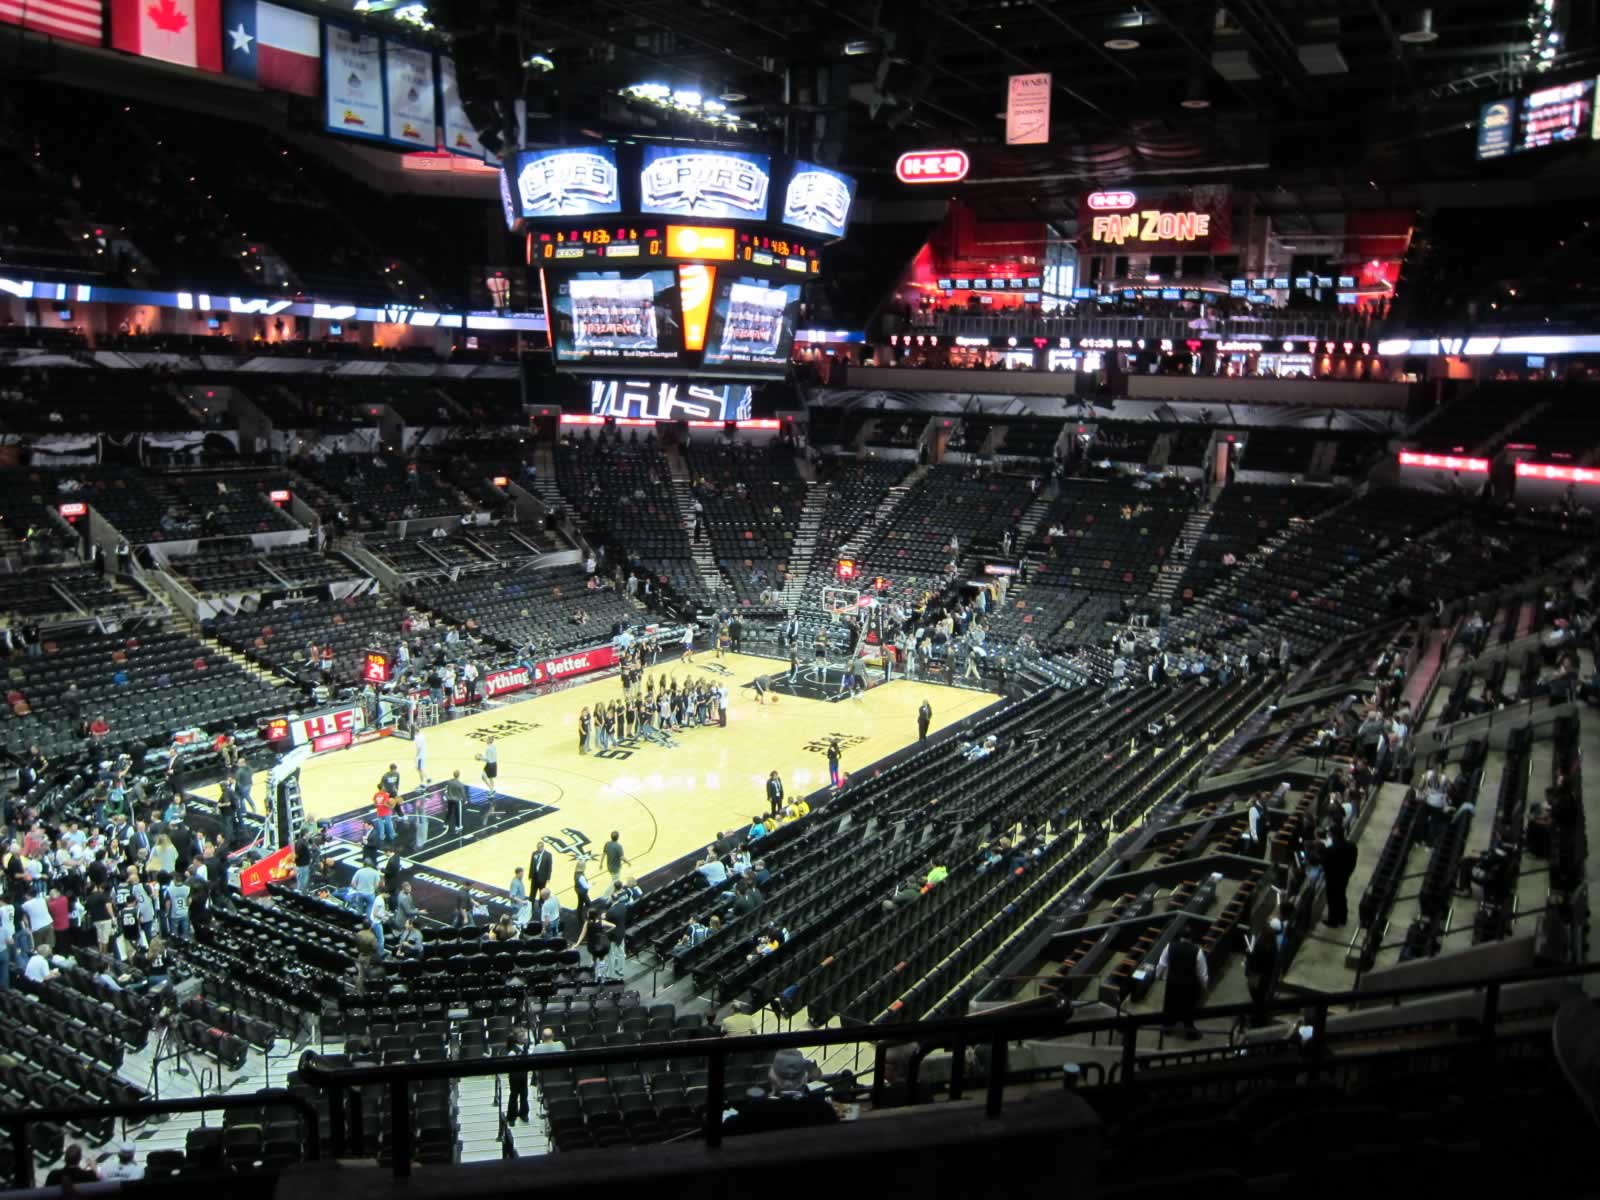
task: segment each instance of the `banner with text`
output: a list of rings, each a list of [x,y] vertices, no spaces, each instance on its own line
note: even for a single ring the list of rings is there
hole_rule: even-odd
[[[443,127],[443,147],[450,152],[471,158],[484,159],[486,154],[478,138],[475,126],[464,110],[460,95],[455,63],[452,58],[441,56],[438,61],[437,73],[440,101],[440,117]]]
[[[1044,144],[1049,142],[1052,76],[1048,73],[1009,76],[1006,115],[1006,141],[1008,145]]]
[[[382,42],[377,37],[364,34],[356,30],[325,21],[323,50],[325,127],[328,132],[372,140],[386,140]]]
[[[435,55],[430,51],[386,40],[383,57],[384,66],[385,128],[389,141],[414,150],[435,150],[437,143],[437,99],[434,73]]]

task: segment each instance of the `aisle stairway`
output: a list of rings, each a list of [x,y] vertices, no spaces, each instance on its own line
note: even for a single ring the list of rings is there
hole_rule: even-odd
[[[665,447],[664,452],[671,474],[671,489],[684,531],[689,535],[693,560],[708,596],[715,598],[731,592],[729,584],[723,577],[712,550],[709,536],[695,538],[692,482],[688,468],[680,449],[675,444]]]
[[[799,523],[789,557],[790,568],[778,603],[787,610],[791,610],[801,599],[817,564],[813,563],[818,535],[827,498],[827,488],[814,480],[806,482],[806,490]]]
[[[1177,590],[1195,550],[1203,539],[1215,510],[1208,502],[1188,515],[1168,557],[1163,564],[1157,581],[1151,592],[1151,598],[1158,604],[1168,603]]]
[[[910,472],[902,482],[888,489],[884,499],[871,515],[853,535],[838,547],[837,552],[841,557],[858,553],[867,543],[877,528],[887,520],[915,487],[928,473],[929,467],[920,464]]]

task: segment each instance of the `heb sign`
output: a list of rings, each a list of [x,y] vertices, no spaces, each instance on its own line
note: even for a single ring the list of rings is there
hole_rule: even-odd
[[[276,718],[264,730],[267,740],[280,741],[287,737],[294,746],[310,744],[317,748],[333,748],[332,743],[348,744],[353,737],[365,729],[365,718],[362,709],[353,706],[302,717]]]

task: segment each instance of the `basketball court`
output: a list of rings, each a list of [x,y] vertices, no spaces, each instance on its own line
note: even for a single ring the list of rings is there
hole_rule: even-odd
[[[511,697],[487,710],[425,730],[427,775],[435,786],[420,793],[412,743],[402,736],[387,737],[312,758],[300,770],[306,816],[333,822],[332,836],[351,842],[364,837],[374,788],[391,762],[397,764],[410,809],[427,813],[428,840],[413,858],[429,870],[499,891],[509,886],[515,866],[525,868],[540,837],[554,838],[559,852],[554,883],[565,904],[572,900],[575,861],[580,854],[597,855],[613,829],[619,832],[629,862],[623,874],[639,878],[705,846],[767,811],[764,787],[769,772],[777,769],[791,798],[828,786],[827,744],[839,739],[844,773],[859,771],[917,741],[917,707],[927,698],[933,710],[930,735],[998,701],[995,693],[901,679],[872,687],[857,699],[840,694],[841,670],[808,664],[791,684],[786,661],[731,653],[722,659],[703,649],[689,665],[675,660],[645,672],[657,680],[703,678],[721,682],[730,695],[726,727],[689,728],[671,734],[671,746],[630,738],[605,751],[579,754],[576,731],[579,709],[622,696],[617,674],[523,698]],[[472,788],[466,835],[448,831],[439,785],[457,770]],[[498,796],[491,805],[476,757],[492,736],[499,752]],[[597,859],[587,869],[597,894],[609,881]],[[766,704],[758,704],[752,684],[760,676],[770,681]],[[252,789],[258,806],[268,787],[262,771]],[[214,798],[218,787],[198,789]]]

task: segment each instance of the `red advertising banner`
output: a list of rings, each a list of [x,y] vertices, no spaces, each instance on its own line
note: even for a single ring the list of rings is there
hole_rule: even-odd
[[[519,690],[530,686],[532,679],[530,670],[525,666],[519,665],[486,673],[483,677],[483,689],[485,696],[491,697],[496,695]]]
[[[484,677],[484,692],[487,697],[559,681],[563,679],[615,666],[618,661],[616,650],[608,644],[540,661],[534,664],[531,670],[525,665],[518,665],[487,673]]]
[[[541,684],[555,682],[564,678],[607,668],[617,664],[618,658],[613,647],[609,644],[547,660],[536,665],[534,683]]]
[[[293,877],[295,869],[292,846],[285,846],[268,856],[242,869],[240,873],[240,887],[242,894],[248,897],[264,893],[271,882],[281,882]]]

